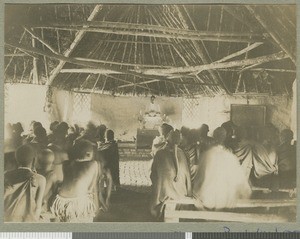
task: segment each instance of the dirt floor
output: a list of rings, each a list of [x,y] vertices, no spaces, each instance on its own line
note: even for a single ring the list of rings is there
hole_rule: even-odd
[[[152,222],[156,221],[152,217],[149,212],[149,193],[141,193],[121,188],[117,192],[113,192],[111,199],[111,205],[110,209],[106,212],[101,211],[98,216],[93,220],[96,222]]]

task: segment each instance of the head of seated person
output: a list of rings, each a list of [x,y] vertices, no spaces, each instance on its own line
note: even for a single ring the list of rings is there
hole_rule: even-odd
[[[47,134],[45,128],[38,126],[40,127],[36,127],[34,130],[34,134],[35,138],[41,140],[45,140],[47,138]]]
[[[174,130],[172,131],[168,134],[167,140],[168,144],[168,145],[170,148],[174,148],[176,146],[174,145],[179,145],[181,141],[180,132],[179,130]]]
[[[166,123],[163,123],[160,127],[159,129],[161,137],[162,136],[164,136],[165,140],[166,139],[168,135],[173,129],[174,128],[170,125]]]
[[[110,129],[106,131],[106,140],[107,142],[111,142],[115,140],[114,137],[114,131]]]
[[[37,155],[35,148],[31,145],[30,144],[26,144],[19,147],[16,151],[15,155],[17,163],[19,167],[23,167],[32,168],[33,164],[34,161]]]
[[[198,133],[198,136],[204,138],[208,136],[209,128],[210,127],[206,124],[202,124],[200,127],[200,128],[197,129]]]
[[[217,144],[224,145],[225,141],[227,137],[227,132],[223,127],[219,127],[215,129],[213,133],[213,137]]]
[[[59,122],[58,121],[54,121],[50,124],[50,128],[49,126],[51,132],[54,132],[59,124]]]
[[[72,159],[75,160],[82,160],[89,161],[93,160],[94,152],[94,147],[92,143],[90,141],[82,139],[83,140],[80,140],[76,141],[71,150],[72,154]]]
[[[60,137],[62,138],[66,137],[66,136],[68,132],[69,127],[67,123],[66,122],[63,122],[59,123],[55,129],[54,134],[55,132],[56,137]]]

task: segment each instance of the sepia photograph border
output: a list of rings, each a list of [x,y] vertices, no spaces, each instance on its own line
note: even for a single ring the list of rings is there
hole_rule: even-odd
[[[192,222],[170,223],[151,223],[147,222],[143,223],[133,222],[128,223],[112,222],[97,222],[88,224],[62,223],[4,223],[4,219],[3,215],[4,209],[3,199],[0,207],[0,232],[23,232],[27,231],[36,232],[222,232],[230,230],[232,232],[292,232],[296,231],[300,232],[300,209],[299,205],[300,201],[300,197],[297,197],[297,218],[295,223],[285,223],[273,224],[265,223],[261,224],[253,223],[208,222],[196,223]],[[114,0],[107,1],[103,0],[91,0],[85,1],[81,0],[75,1],[65,0],[61,1],[57,0],[46,1],[38,0],[1,0],[0,9],[0,26],[1,30],[0,39],[0,45],[1,61],[0,59],[2,81],[0,85],[1,101],[0,113],[2,122],[0,128],[1,140],[0,147],[2,154],[2,162],[0,166],[1,174],[0,194],[2,198],[4,193],[4,159],[3,161],[4,149],[3,145],[4,139],[4,63],[4,12],[6,3],[15,4],[30,4],[65,3],[86,3],[120,4],[257,4],[261,5],[266,4],[294,4],[297,9],[297,16],[300,12],[300,3],[295,0],[245,0],[241,1],[235,0],[171,0]],[[298,15],[297,20],[297,43],[299,40],[299,29],[300,23]],[[299,192],[300,178],[300,172],[297,172],[297,187]],[[299,158],[300,152],[299,141],[297,141],[297,155]],[[299,98],[297,104],[297,117],[299,114]],[[297,84],[297,94],[300,94],[299,84]],[[300,138],[299,128],[297,131],[297,137]],[[297,46],[297,56],[299,56],[299,49]],[[299,67],[297,67],[297,75],[299,75]],[[297,168],[299,170],[300,163],[298,161]]]

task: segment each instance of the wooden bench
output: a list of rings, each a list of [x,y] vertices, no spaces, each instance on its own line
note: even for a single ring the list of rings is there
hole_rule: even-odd
[[[164,221],[170,223],[177,222],[181,219],[213,221],[241,222],[252,223],[277,223],[288,222],[288,218],[272,213],[252,213],[238,212],[239,210],[246,209],[263,208],[267,210],[273,208],[296,207],[296,199],[258,199],[240,200],[237,204],[233,211],[218,211],[196,210],[181,210],[176,209],[178,205],[194,205],[194,200],[191,198],[185,198],[187,199],[168,201],[166,204],[164,215]]]

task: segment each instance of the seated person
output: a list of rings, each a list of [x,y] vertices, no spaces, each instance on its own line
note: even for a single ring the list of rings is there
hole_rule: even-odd
[[[51,132],[47,135],[48,143],[53,143],[55,139],[54,136],[55,138],[54,133],[55,132],[57,125],[58,127],[59,123],[58,121],[55,121],[51,123],[50,126],[50,130]]]
[[[191,180],[193,181],[196,172],[198,168],[200,154],[197,142],[197,139],[196,134],[198,133],[197,130],[193,129],[189,129],[182,127],[181,133],[182,137],[181,138],[181,142],[180,146],[183,150],[187,158],[188,164],[190,170],[191,176]]]
[[[116,189],[119,188],[120,184],[119,169],[119,154],[118,145],[116,141],[114,139],[114,132],[110,129],[106,131],[106,143],[100,143],[98,149],[98,155],[100,155],[105,160],[105,164],[106,168],[110,171],[112,177],[114,190],[118,190]]]
[[[18,168],[14,170],[6,172],[4,176],[4,222],[37,222],[40,217],[43,198],[44,193],[45,189],[46,181],[45,177],[32,171],[32,165],[35,159],[36,155],[34,148],[30,145],[23,145],[18,148],[16,152],[16,159],[18,164]]]
[[[231,208],[235,207],[238,199],[250,197],[251,191],[250,186],[246,177],[235,155],[221,146],[218,145],[211,148],[204,153],[200,162],[199,169],[195,177],[193,185],[193,195],[195,202],[195,206],[199,209],[208,209],[212,210],[217,209]]]
[[[41,150],[47,147],[48,143],[47,134],[45,128],[39,126],[34,129],[34,137],[30,143],[36,146],[37,150]]]
[[[42,175],[46,178],[46,186],[44,195],[43,200],[43,212],[50,212],[50,201],[53,196],[56,192],[57,191],[57,187],[60,181],[58,180],[56,175],[53,169],[53,163],[55,159],[55,156],[53,152],[49,149],[44,149],[38,154],[37,167],[36,165],[37,171],[38,173]]]
[[[226,148],[231,150],[235,147],[237,142],[236,141],[236,137],[235,132],[237,127],[232,121],[229,121],[225,122],[220,126],[226,130],[226,138],[224,142],[224,144]]]
[[[278,190],[279,186],[278,175],[278,158],[276,150],[274,143],[274,138],[274,134],[269,127],[264,127],[260,132],[260,139],[261,141],[253,145],[253,167],[250,176],[251,183],[255,186],[268,188],[272,190]]]
[[[63,180],[63,163],[68,160],[69,160],[68,154],[63,149],[56,145],[52,144],[51,143],[48,147],[54,154],[55,158],[52,167],[54,172],[56,176],[58,181],[62,182]]]
[[[167,147],[158,151],[155,155],[151,170],[151,174],[150,177],[152,182],[152,186],[150,200],[150,212],[156,219],[161,220],[163,215],[163,211],[166,200],[174,200],[184,198],[187,196],[191,196],[191,183],[190,174],[188,166],[186,157],[183,151],[179,148],[177,146],[180,140],[180,135],[179,131],[173,131],[169,134]],[[176,169],[176,160],[178,163],[178,169]]]
[[[249,178],[251,170],[253,166],[253,148],[255,144],[255,141],[250,138],[250,134],[248,133],[249,129],[241,126],[237,128],[236,132],[237,138],[237,143],[233,150],[233,152],[237,157],[241,165],[245,172],[246,177]]]
[[[72,152],[73,157],[69,160],[63,163],[63,172],[64,176],[62,184],[51,207],[52,213],[58,218],[60,222],[92,222],[96,212],[96,207],[94,203],[94,194],[95,190],[98,186],[98,181],[101,174],[101,168],[97,162],[98,161],[93,160],[94,153],[93,144],[86,140],[79,140],[73,145]]]
[[[293,132],[289,129],[285,129],[281,131],[280,136],[280,144],[277,148],[278,160],[278,172],[280,187],[285,188],[292,188],[296,187],[296,149],[295,145],[291,145],[291,143],[293,139]]]
[[[222,127],[219,127],[215,129],[213,133],[213,137],[216,143],[216,144],[221,145],[227,148],[225,145],[226,137],[227,139],[227,134],[226,130]]]
[[[173,127],[171,125],[164,123],[159,127],[159,130],[160,136],[156,136],[154,140],[153,141],[151,155],[154,157],[157,151],[165,147],[167,143],[167,138],[170,132],[173,131]]]
[[[102,211],[106,211],[109,209],[110,205],[110,199],[113,186],[113,180],[112,176],[111,171],[108,167],[108,163],[104,156],[100,154],[98,158],[101,164],[102,168],[102,176],[99,182],[99,193],[100,209],[104,210]]]
[[[160,112],[160,107],[159,105],[155,103],[155,98],[156,98],[153,94],[150,99],[150,103],[147,108],[146,110],[146,114],[149,116],[155,116],[160,115],[161,111]]]
[[[32,121],[30,125],[29,134],[25,136],[25,138],[23,140],[23,144],[27,144],[31,142],[34,138],[35,137],[34,132],[35,128],[39,127],[43,127],[41,123],[40,122]]]

